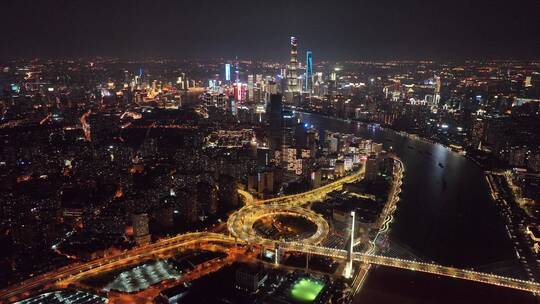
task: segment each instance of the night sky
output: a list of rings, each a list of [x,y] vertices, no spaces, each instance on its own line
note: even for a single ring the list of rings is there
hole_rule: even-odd
[[[329,0],[321,1],[275,0],[197,1],[81,0],[0,0],[0,27],[2,34],[0,41],[0,59],[20,57],[73,57],[101,55],[134,58],[153,56],[179,59],[188,58],[235,57],[287,60],[288,35],[299,36],[300,50],[312,49],[316,60],[371,59],[466,59],[473,58],[540,59],[540,1],[460,0],[449,1],[391,0]]]

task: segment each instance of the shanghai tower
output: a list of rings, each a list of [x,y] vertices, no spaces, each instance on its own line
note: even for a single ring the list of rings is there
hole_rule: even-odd
[[[296,37],[292,36],[290,39],[291,50],[290,51],[290,61],[288,69],[288,91],[292,93],[298,93],[300,90],[298,82],[298,77],[297,73],[298,65],[297,53],[298,45],[298,41]]]

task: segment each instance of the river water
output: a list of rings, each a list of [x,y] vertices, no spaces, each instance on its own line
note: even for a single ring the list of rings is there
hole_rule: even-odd
[[[517,277],[522,274],[511,242],[506,232],[505,224],[492,200],[482,169],[469,159],[450,150],[441,145],[407,137],[388,130],[369,128],[364,124],[350,122],[308,113],[300,113],[301,120],[320,130],[351,133],[383,143],[385,149],[394,151],[403,161],[405,169],[401,195],[391,228],[389,240],[390,248],[389,255],[411,257],[425,261],[433,261],[439,264],[467,268]],[[534,303],[534,298],[526,293],[468,282],[439,278],[435,276],[379,267],[371,272],[363,288],[355,302],[380,303],[393,303],[397,300],[407,303],[468,303],[488,300],[493,303]]]

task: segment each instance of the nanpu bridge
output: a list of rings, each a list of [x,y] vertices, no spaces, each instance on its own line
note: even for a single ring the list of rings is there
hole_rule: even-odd
[[[284,242],[255,237],[251,230],[253,221],[267,211],[271,214],[292,213],[308,218],[316,223],[321,235],[326,235],[329,226],[324,219],[311,211],[300,207],[314,200],[322,198],[331,191],[338,190],[346,183],[350,183],[362,177],[364,171],[361,171],[319,188],[299,194],[261,201],[256,201],[246,192],[239,192],[245,199],[247,205],[229,217],[228,226],[231,235],[208,232],[188,233],[159,240],[154,243],[137,247],[119,254],[97,259],[83,263],[75,263],[35,277],[0,291],[0,303],[7,303],[20,300],[44,291],[61,289],[86,278],[143,262],[172,256],[185,249],[212,248],[228,253],[255,248],[279,248],[280,251],[301,253],[322,256],[338,260],[351,261],[384,266],[466,280],[540,294],[540,283],[522,280],[509,277],[428,263],[379,255],[356,252],[338,249],[319,246],[320,238],[314,238],[307,242]],[[398,176],[396,185],[401,185],[403,166],[399,160]],[[393,191],[398,195],[400,191]]]
[[[52,288],[61,288],[81,279],[142,262],[148,260],[159,258],[168,254],[170,255],[182,249],[191,248],[212,244],[221,245],[221,249],[232,248],[236,246],[250,246],[249,243],[222,234],[205,232],[190,233],[162,240],[152,244],[136,248],[114,256],[94,260],[86,263],[74,264],[20,283],[0,292],[0,301],[5,302],[15,301],[35,293],[45,287]],[[368,255],[360,253],[353,253],[353,259],[360,262],[422,272],[427,273],[510,288],[540,294],[540,284],[508,277],[428,263],[376,255]],[[281,242],[279,246],[280,250],[318,255],[341,260],[346,260],[349,254],[346,250],[330,248],[299,243]]]
[[[540,293],[540,284],[536,282],[528,281],[486,273],[428,263],[377,255],[371,255],[355,252],[353,255],[353,259],[360,262],[397,268],[427,273],[472,281],[531,292],[536,294]],[[345,250],[296,243],[280,244],[280,249],[298,252],[324,256],[336,259],[347,259],[349,253]]]

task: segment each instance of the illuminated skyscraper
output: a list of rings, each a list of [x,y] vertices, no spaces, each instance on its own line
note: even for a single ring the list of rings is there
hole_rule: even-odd
[[[236,57],[235,68],[235,82],[238,83],[239,83],[240,79],[239,78],[239,64],[238,57]]]
[[[248,74],[247,92],[247,98],[249,101],[253,101],[254,99],[254,75],[250,74],[249,76]]]
[[[304,91],[311,94],[313,90],[313,78],[312,57],[312,52],[307,50],[306,55],[306,63],[305,80],[305,84]]]
[[[296,37],[292,36],[290,39],[291,48],[290,53],[290,63],[288,69],[288,91],[293,93],[301,91],[298,85],[298,77],[297,73],[298,63],[297,57],[298,41]]]
[[[225,79],[226,81],[230,81],[231,79],[231,65],[232,64],[229,63],[225,64]]]
[[[133,229],[133,232],[136,243],[140,245],[142,244],[146,244],[150,243],[150,238],[148,222],[149,221],[148,217],[149,216],[145,213],[141,214],[133,214],[131,217]]]
[[[435,105],[439,104],[440,100],[441,86],[441,80],[439,76],[435,76],[434,83],[435,81],[434,92],[434,97],[433,102]]]
[[[263,75],[261,74],[256,74],[255,79],[256,83],[258,84],[262,82],[263,80]]]

